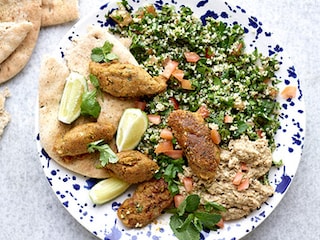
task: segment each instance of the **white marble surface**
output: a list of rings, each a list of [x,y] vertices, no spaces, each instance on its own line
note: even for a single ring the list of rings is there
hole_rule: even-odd
[[[6,107],[11,115],[12,119],[0,141],[0,239],[76,239],[81,240],[96,239],[74,219],[63,207],[52,191],[42,171],[37,155],[34,127],[35,117],[35,107],[37,96],[37,82],[42,55],[51,51],[72,24],[41,29],[39,40],[30,62],[23,71],[8,83],[0,85],[0,91],[7,86],[13,95],[7,100]],[[299,77],[301,81],[305,99],[307,115],[306,139],[304,150],[299,168],[290,188],[280,204],[275,210],[261,225],[245,238],[246,240],[253,239],[265,240],[286,239],[320,239],[320,206],[319,177],[318,172],[320,168],[320,127],[320,107],[319,103],[320,87],[320,62],[319,58],[320,28],[320,3],[316,0],[298,0],[294,1],[286,0],[279,1],[275,0],[229,0],[230,3],[241,5],[251,15],[256,16],[279,38],[295,65]],[[93,7],[102,4],[103,0],[80,0],[81,16],[87,14]]]

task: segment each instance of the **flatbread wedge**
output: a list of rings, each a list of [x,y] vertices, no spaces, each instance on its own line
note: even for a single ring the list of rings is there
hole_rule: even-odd
[[[25,38],[32,28],[32,23],[27,21],[23,21],[21,22],[0,22],[0,63],[1,63],[11,55],[14,51],[22,42]]]
[[[42,0],[41,11],[41,26],[43,27],[61,24],[79,19],[79,15],[78,0]]]
[[[6,97],[7,99],[10,95],[10,93],[7,87],[2,91],[0,91],[0,140],[5,128],[6,127],[10,120],[10,114],[6,111],[5,107]]]
[[[39,84],[39,128],[41,145],[52,159],[62,166],[72,171],[88,177],[99,178],[105,178],[109,176],[105,170],[97,168],[99,161],[99,154],[87,154],[71,157],[61,157],[54,151],[54,144],[57,139],[63,137],[65,133],[77,125],[94,120],[84,117],[80,117],[70,125],[58,121],[58,114],[59,104],[63,91],[66,79],[71,71],[79,72],[85,76],[88,76],[88,67],[90,60],[90,56],[92,48],[102,46],[106,40],[114,44],[113,51],[120,53],[119,61],[136,64],[136,61],[127,48],[123,46],[119,40],[112,35],[105,29],[98,27],[90,27],[88,31],[87,35],[80,37],[74,41],[74,45],[67,50],[65,56],[65,61],[59,60],[53,57],[47,56],[43,59],[40,71]],[[101,122],[107,121],[117,126],[123,111],[127,108],[134,106],[134,101],[125,99],[116,98],[105,93],[103,93],[103,100],[99,99],[101,107],[101,113],[96,121]],[[110,141],[109,145],[114,148],[114,141]],[[86,45],[89,41],[90,45]]]
[[[41,13],[40,8],[41,0],[23,0],[19,1],[9,0],[0,0],[0,22],[23,22],[27,21],[32,23],[32,28],[21,43],[9,57],[0,64],[0,84],[12,78],[22,70],[28,62],[31,56],[37,41],[40,29],[41,17]]]

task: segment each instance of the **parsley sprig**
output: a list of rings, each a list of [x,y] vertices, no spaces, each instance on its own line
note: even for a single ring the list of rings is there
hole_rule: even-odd
[[[168,188],[171,194],[175,195],[179,193],[179,189],[178,187],[180,183],[177,179],[177,175],[180,171],[180,173],[184,172],[182,167],[186,164],[185,163],[184,159],[180,158],[181,159],[173,159],[164,155],[158,155],[157,158],[158,165],[160,166],[160,170],[155,174],[155,178],[159,180],[162,176],[164,179],[168,184]]]
[[[102,167],[104,167],[108,164],[111,163],[115,163],[118,161],[118,157],[117,156],[113,151],[108,144],[104,143],[104,140],[99,140],[88,144],[88,152],[91,153],[98,151],[100,152],[100,157],[99,159]]]
[[[190,194],[186,198],[179,206],[176,210],[175,214],[170,217],[170,226],[174,233],[176,237],[180,240],[195,240],[200,239],[200,232],[205,229],[215,230],[218,228],[216,225],[222,218],[219,212],[226,211],[224,207],[216,203],[212,202],[208,202],[203,206],[203,210],[201,209],[200,198],[197,194]]]
[[[97,95],[101,95],[101,91],[99,87],[99,83],[97,78],[94,75],[90,74],[89,78],[92,84],[95,88],[91,91],[87,91],[83,93],[82,97],[81,108],[81,115],[89,116],[93,116],[94,118],[98,118],[99,115],[101,110],[101,107],[98,101],[97,100]]]
[[[116,54],[112,53],[113,44],[107,41],[106,41],[102,47],[97,47],[92,49],[91,54],[91,59],[92,61],[101,63],[102,62],[110,62],[110,61],[118,59],[118,57]]]

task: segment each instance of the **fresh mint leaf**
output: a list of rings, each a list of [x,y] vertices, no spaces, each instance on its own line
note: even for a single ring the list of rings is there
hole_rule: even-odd
[[[104,140],[99,140],[88,144],[88,152],[91,153],[98,151],[100,152],[100,157],[99,159],[102,167],[103,167],[110,163],[115,163],[118,161],[118,157],[117,156],[109,146],[108,144],[104,143]]]
[[[216,224],[221,220],[221,215],[219,214],[214,214],[206,212],[194,212],[195,218],[197,218],[205,228],[212,230],[216,228]]]
[[[190,194],[192,195],[188,195],[185,200],[186,202],[186,206],[185,211],[191,213],[197,210],[199,206],[200,202],[200,198],[199,196],[195,194]]]
[[[221,205],[217,203],[213,202],[206,202],[204,205],[204,207],[207,212],[211,212],[215,210],[215,211],[224,212],[227,210]]]
[[[170,226],[173,231],[178,239],[189,240],[200,239],[200,232],[204,229],[216,230],[218,227],[215,225],[221,220],[222,216],[217,212],[226,211],[224,207],[216,203],[210,202],[207,203],[205,209],[206,211],[203,211],[202,204],[200,208],[200,197],[195,194],[191,194],[186,197],[178,207],[175,212],[173,211],[171,212],[175,214],[170,218]],[[206,212],[208,210],[214,210],[214,212]],[[196,231],[198,233],[196,236]]]
[[[194,218],[193,216],[193,224],[196,229],[200,232],[202,231],[204,226],[203,225],[200,219],[198,218],[193,214]]]
[[[181,231],[185,231],[189,228],[192,223],[194,219],[194,215],[193,214],[189,214],[182,224],[176,229],[181,232]]]
[[[174,215],[170,217],[170,222],[169,224],[175,235],[179,240],[198,240],[200,239],[200,235],[199,231],[195,228],[193,224],[190,224],[188,228],[184,231],[182,231],[178,230],[181,225],[183,224],[183,220],[178,217],[177,215]]]
[[[197,210],[199,206],[200,202],[200,198],[199,196],[195,194],[191,194],[186,197],[178,207],[177,210],[178,215],[181,216],[185,214],[186,213],[191,213]]]

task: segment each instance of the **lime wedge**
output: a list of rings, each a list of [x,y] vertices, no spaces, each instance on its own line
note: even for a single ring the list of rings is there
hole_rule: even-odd
[[[89,192],[89,196],[93,203],[98,204],[102,204],[111,200],[115,198],[120,195],[127,190],[130,185],[130,184],[119,179],[115,178],[110,178],[102,180],[92,187],[90,191]]]
[[[58,115],[58,120],[64,123],[69,124],[71,123],[79,117],[81,109],[82,94],[86,91],[87,91],[87,85],[85,77],[80,74],[75,72],[71,72],[68,77],[67,76],[66,82],[60,103]]]
[[[142,136],[146,130],[148,126],[148,119],[146,113],[141,110],[137,108],[129,108],[127,109],[126,109],[121,117],[117,131],[116,142],[117,147],[119,152],[133,149],[137,146],[140,141]]]

